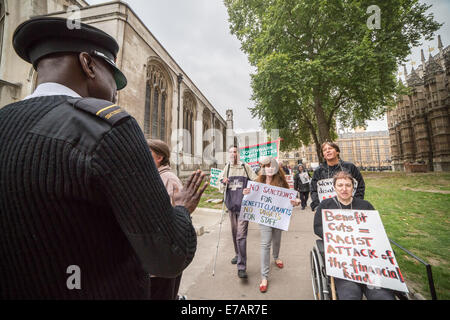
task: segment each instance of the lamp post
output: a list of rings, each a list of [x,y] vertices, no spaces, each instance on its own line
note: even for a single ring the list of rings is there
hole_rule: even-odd
[[[215,156],[215,113],[213,110],[212,115],[212,145],[213,145],[212,149],[213,164],[215,168],[217,168],[217,164]]]
[[[180,101],[181,93],[180,86],[183,79],[183,76],[180,72],[177,76],[178,88],[178,97],[177,116],[177,142],[176,140],[177,146],[177,174],[178,178],[180,176],[179,163],[179,141],[178,141],[180,136],[179,133],[179,129],[180,109]]]

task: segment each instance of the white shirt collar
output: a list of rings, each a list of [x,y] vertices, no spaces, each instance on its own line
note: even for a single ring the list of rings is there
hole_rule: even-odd
[[[34,92],[30,95],[24,98],[24,100],[36,97],[43,96],[60,95],[64,95],[74,97],[81,97],[80,95],[71,89],[63,85],[57,83],[51,82],[46,82],[48,83],[43,83],[37,86],[37,87]]]

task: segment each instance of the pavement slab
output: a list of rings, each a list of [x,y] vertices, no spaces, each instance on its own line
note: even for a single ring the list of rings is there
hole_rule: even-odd
[[[295,207],[292,215],[289,230],[282,233],[280,256],[284,263],[284,268],[280,269],[276,266],[272,257],[269,276],[269,284],[267,292],[262,294],[259,290],[260,277],[260,236],[259,225],[255,223],[250,223],[247,240],[247,269],[248,279],[238,279],[236,266],[229,263],[235,254],[231,234],[230,221],[227,213],[225,212],[222,226],[220,226],[221,210],[197,208],[192,215],[193,223],[197,230],[203,227],[203,234],[198,237],[197,251],[193,261],[184,271],[178,294],[186,295],[189,300],[312,300],[313,296],[311,283],[309,254],[317,238],[313,232],[313,212],[308,207],[304,210]],[[221,228],[219,245],[215,271],[213,276],[214,261],[216,253],[220,227]]]

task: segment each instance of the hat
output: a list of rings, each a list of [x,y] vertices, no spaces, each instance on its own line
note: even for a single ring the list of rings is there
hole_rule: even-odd
[[[125,76],[115,64],[119,47],[114,38],[101,30],[90,25],[82,23],[78,26],[69,26],[68,19],[56,17],[37,17],[24,22],[17,27],[13,35],[13,46],[17,54],[26,61],[33,64],[33,66],[36,70],[36,64],[39,59],[49,54],[64,52],[86,52],[94,56],[101,58],[111,66],[114,71],[114,77],[118,91],[127,85],[127,80]]]
[[[268,156],[263,156],[265,157],[260,158],[259,163],[262,165],[266,165],[270,163],[271,163],[271,162],[273,158]]]

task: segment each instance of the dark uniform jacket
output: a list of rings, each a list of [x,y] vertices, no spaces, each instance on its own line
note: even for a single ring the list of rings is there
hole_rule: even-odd
[[[145,299],[149,297],[149,274],[165,277],[176,277],[192,261],[196,248],[196,236],[188,210],[183,207],[172,207],[141,130],[134,118],[110,102],[96,99],[71,98],[67,96],[43,96],[14,103],[0,109],[0,299]],[[71,265],[80,269],[80,289],[69,289],[73,274]]]
[[[365,187],[364,180],[359,170],[353,163],[340,160],[338,164],[334,166],[330,166],[325,162],[321,163],[319,167],[314,171],[313,176],[311,180],[311,200],[312,198],[311,207],[313,211],[318,206],[320,202],[318,197],[317,186],[317,181],[324,179],[333,178],[334,174],[340,171],[344,170],[350,173],[357,182],[358,184],[354,197],[364,199]]]

